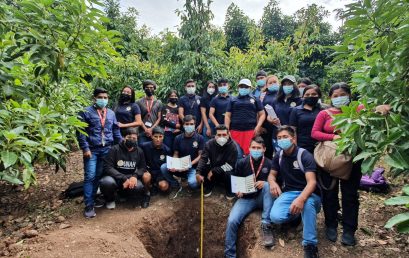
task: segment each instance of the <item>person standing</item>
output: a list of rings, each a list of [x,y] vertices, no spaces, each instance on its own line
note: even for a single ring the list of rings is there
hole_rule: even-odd
[[[178,95],[175,90],[171,90],[168,95],[168,101],[167,105],[163,106],[162,112],[161,113],[162,117],[161,121],[161,125],[164,129],[165,132],[164,137],[164,143],[170,150],[173,154],[173,148],[174,140],[177,135],[181,133],[181,128],[179,116],[178,111]]]
[[[307,78],[309,77],[303,77],[305,78],[300,78],[297,83],[298,83],[297,86],[299,90],[300,94],[300,96],[303,96],[304,91],[306,87],[312,84],[313,84],[311,80],[311,79]]]
[[[231,100],[231,98],[229,95],[229,84],[227,79],[221,78],[223,79],[219,79],[218,84],[218,95],[211,100],[210,105],[209,113],[209,117],[214,125],[216,127],[222,124],[224,124],[225,120],[225,115],[228,105]]]
[[[278,117],[278,119],[267,118],[269,122],[276,126],[283,125],[288,125],[291,112],[292,108],[302,104],[302,101],[300,97],[300,93],[295,83],[296,83],[295,77],[291,75],[287,75],[282,79],[280,88],[279,89],[276,100],[273,104],[273,107]]]
[[[196,121],[195,128],[196,126],[196,131],[200,134],[202,133],[203,125],[203,123],[200,108],[200,96],[199,96],[195,94],[196,90],[196,83],[193,79],[188,79],[185,84],[186,95],[182,96],[179,100],[178,107],[179,114],[179,118],[183,121],[183,118],[187,115],[191,115],[195,117]]]
[[[204,138],[205,143],[206,142],[212,137],[214,133],[215,127],[209,116],[210,103],[215,96],[217,95],[218,91],[217,87],[214,82],[210,81],[208,81],[206,85],[206,90],[201,98],[200,103],[200,107],[202,119],[203,127],[203,132],[202,134]]]
[[[126,128],[137,128],[142,125],[141,112],[140,108],[135,102],[135,92],[131,86],[125,86],[122,90],[118,101],[118,105],[114,109],[116,117],[118,121],[118,124],[121,130],[121,134],[124,135]]]
[[[142,85],[145,93],[145,97],[141,98],[136,102],[140,108],[141,112],[142,121],[141,128],[142,129],[139,135],[139,143],[141,144],[144,142],[150,141],[152,134],[152,129],[159,125],[161,119],[161,115],[162,105],[161,101],[156,99],[154,95],[157,86],[155,82],[151,80],[145,80]]]
[[[225,117],[225,124],[227,128],[229,128],[232,138],[239,144],[245,155],[249,154],[249,148],[252,137],[261,133],[261,128],[265,118],[265,111],[259,99],[251,95],[250,96],[251,84],[250,79],[243,79],[238,83],[239,92],[239,96],[233,98],[229,103]]]
[[[107,108],[108,100],[108,91],[102,88],[96,88],[93,93],[94,101],[93,105],[85,108],[85,110],[80,112],[79,115],[80,120],[88,124],[84,129],[86,135],[78,131],[77,136],[80,148],[83,152],[84,172],[84,201],[85,205],[84,216],[87,218],[91,218],[96,216],[95,209],[95,197],[103,170],[103,159],[108,153],[112,145],[116,144],[122,141],[120,130],[116,119],[115,114],[112,110]]]
[[[261,70],[256,74],[256,88],[252,93],[255,98],[260,99],[260,101],[263,101],[264,98],[266,93],[266,82],[267,74],[265,71]]]

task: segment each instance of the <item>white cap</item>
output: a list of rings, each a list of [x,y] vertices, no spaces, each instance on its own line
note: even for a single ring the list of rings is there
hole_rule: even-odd
[[[241,79],[238,85],[238,86],[242,85],[246,85],[250,87],[252,87],[251,82],[249,79]]]

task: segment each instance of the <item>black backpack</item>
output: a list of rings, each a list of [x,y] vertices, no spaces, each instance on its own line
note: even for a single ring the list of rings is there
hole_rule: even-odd
[[[70,184],[66,190],[62,192],[62,196],[60,196],[64,199],[70,199],[82,196],[84,192],[83,189],[83,181],[79,182],[74,182]]]

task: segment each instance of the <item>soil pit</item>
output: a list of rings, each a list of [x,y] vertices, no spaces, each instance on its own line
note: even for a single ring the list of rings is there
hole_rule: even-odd
[[[200,239],[200,198],[186,199],[177,210],[172,214],[159,219],[160,223],[157,225],[148,225],[144,226],[138,230],[138,234],[146,249],[154,258],[161,258],[165,257],[174,258],[194,258],[199,257]],[[223,205],[226,201],[209,200],[205,200],[204,207],[204,233],[203,256],[207,258],[219,257],[223,257],[224,253],[224,247],[226,223],[231,207]],[[250,257],[250,250],[253,249],[257,241],[256,233],[259,223],[250,223],[247,218],[242,224],[239,231],[237,250],[238,257]]]

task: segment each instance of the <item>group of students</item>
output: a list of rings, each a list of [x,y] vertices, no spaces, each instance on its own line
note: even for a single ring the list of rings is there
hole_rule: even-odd
[[[302,220],[303,226],[303,242],[305,257],[318,257],[316,218],[322,203],[325,217],[326,237],[333,242],[337,241],[338,212],[340,208],[338,197],[339,187],[342,194],[342,222],[343,230],[341,242],[345,245],[352,246],[356,244],[354,233],[357,229],[359,204],[358,188],[361,175],[360,161],[354,163],[350,179],[342,181],[330,190],[321,189],[317,181],[317,167],[312,153],[318,141],[332,141],[340,137],[332,124],[333,116],[323,110],[329,109],[331,114],[340,114],[342,106],[350,104],[351,90],[346,83],[335,83],[328,92],[331,103],[327,106],[321,103],[322,91],[306,77],[297,82],[293,75],[286,75],[280,82],[277,76],[260,71],[256,75],[256,86],[254,90],[250,79],[242,79],[237,86],[238,96],[230,96],[230,82],[226,79],[221,79],[216,83],[208,81],[203,96],[196,95],[196,82],[188,79],[185,84],[186,94],[180,97],[175,90],[169,92],[166,105],[155,97],[156,82],[149,80],[143,82],[144,97],[136,101],[134,90],[129,85],[123,88],[118,101],[112,110],[108,108],[108,92],[100,88],[95,89],[93,104],[80,113],[80,119],[88,124],[83,133],[78,131],[78,141],[84,157],[84,187],[85,217],[91,218],[96,215],[94,208],[105,204],[108,209],[114,209],[116,195],[126,197],[142,191],[141,207],[148,208],[151,195],[159,191],[169,194],[170,198],[176,198],[182,190],[180,178],[186,178],[190,189],[197,189],[204,183],[204,197],[210,197],[216,184],[220,183],[224,187],[227,199],[237,199],[230,213],[226,226],[225,257],[236,257],[237,230],[245,217],[255,209],[262,209],[261,228],[264,247],[274,246],[273,225],[278,224],[298,225]],[[248,194],[231,192],[231,175],[242,177],[254,175],[256,192]],[[184,170],[167,169],[166,156],[183,157],[191,155],[191,167]],[[325,185],[333,180],[328,173],[319,173]],[[271,117],[264,109],[269,104],[274,110],[277,117]],[[104,198],[104,203],[95,198],[99,188]]]

